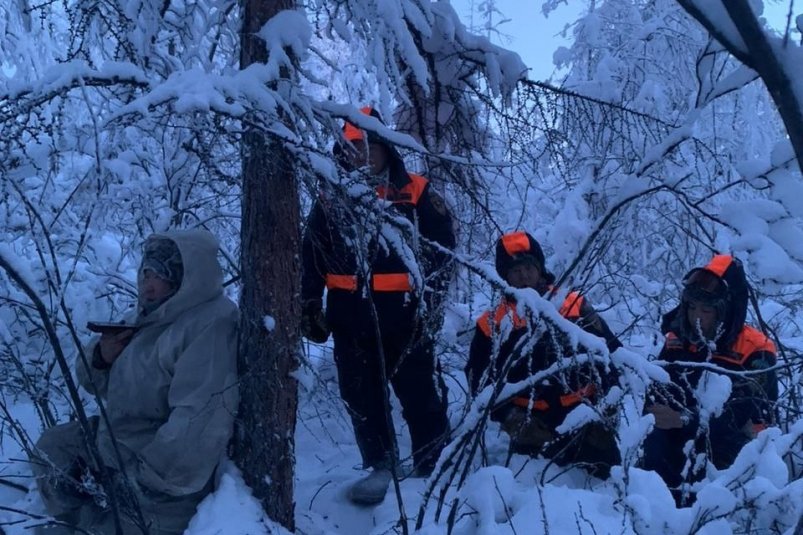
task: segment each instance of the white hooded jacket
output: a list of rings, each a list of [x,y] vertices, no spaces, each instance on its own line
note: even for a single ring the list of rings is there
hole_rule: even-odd
[[[179,290],[149,315],[131,318],[137,329],[130,342],[108,370],[88,369],[79,361],[76,374],[82,386],[104,398],[112,432],[101,418],[97,442],[105,464],[125,471],[147,489],[179,497],[198,492],[205,488],[224,453],[232,432],[234,419],[239,400],[236,361],[238,311],[235,304],[223,295],[222,272],[217,260],[218,243],[210,233],[200,230],[166,232],[155,236],[174,240],[181,254],[184,274]],[[117,461],[112,435],[117,442],[123,461],[122,468]],[[89,348],[89,355],[94,349],[95,341]]]

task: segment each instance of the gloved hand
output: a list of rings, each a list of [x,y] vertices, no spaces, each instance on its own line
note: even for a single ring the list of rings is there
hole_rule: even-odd
[[[316,343],[326,343],[330,333],[324,314],[322,310],[320,301],[313,301],[305,304],[302,312],[301,325],[301,332],[302,336]]]
[[[655,404],[646,408],[645,412],[653,414],[655,419],[655,427],[659,429],[679,429],[684,427],[683,415],[678,411],[674,410],[667,405]]]
[[[57,481],[63,492],[70,495],[82,498],[92,498],[96,492],[99,484],[95,473],[91,469],[87,461],[78,455]]]
[[[119,508],[122,513],[129,515],[136,515],[141,509],[140,503],[143,497],[143,489],[132,475],[127,477],[119,470],[109,469],[110,481],[99,498],[96,502],[101,508],[108,509],[111,507],[111,498],[110,494],[113,494]]]
[[[600,448],[611,443],[615,444],[615,431],[609,428],[604,424],[600,422],[590,422],[584,426],[583,431],[584,435],[583,438],[590,444]]]
[[[527,410],[516,406],[508,415],[505,420],[501,425],[502,429],[510,435],[512,441],[519,446],[526,447],[539,448],[548,442],[552,441],[556,436],[553,432],[537,415],[532,413],[528,414]]]

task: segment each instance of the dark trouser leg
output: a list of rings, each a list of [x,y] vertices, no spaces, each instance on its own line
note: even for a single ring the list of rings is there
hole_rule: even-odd
[[[591,423],[584,426],[578,433],[571,435],[560,450],[554,451],[556,463],[563,465],[571,463],[584,465],[591,475],[604,479],[610,475],[610,468],[621,463],[620,455],[614,431],[599,423]],[[561,441],[557,441],[559,446]]]
[[[505,411],[506,415],[501,421],[501,429],[510,436],[510,451],[517,454],[537,457],[542,451],[545,445],[557,440],[554,429],[543,420],[539,412],[530,411],[524,408],[513,406],[508,406]]]
[[[351,417],[356,439],[365,467],[386,466],[391,458],[393,425],[386,411],[386,387],[381,378],[378,352],[366,340],[357,340],[339,333],[334,333],[334,356],[337,367],[340,392]]]
[[[394,390],[402,405],[404,417],[410,429],[412,442],[414,463],[419,473],[426,474],[432,471],[443,448],[448,440],[449,426],[447,415],[447,391],[434,355],[434,345],[431,340],[417,342],[407,354],[403,353],[406,347],[386,347],[389,357],[396,357],[402,350],[401,361],[397,358],[389,359],[394,365],[398,363],[395,373],[391,379]]]
[[[644,444],[644,456],[642,464],[645,470],[652,470],[659,474],[669,487],[674,488],[679,487],[683,480],[682,471],[687,459],[683,452],[683,442],[675,431],[655,428],[646,438]]]
[[[683,450],[687,441],[693,438],[688,432],[681,430],[672,430],[654,429],[647,437],[644,443],[644,458],[641,466],[646,470],[652,470],[659,474],[671,490],[678,506],[682,505],[682,493],[679,489],[683,481],[692,481],[696,479],[696,474],[691,474],[684,479],[682,473],[688,459]]]
[[[746,445],[751,439],[742,428],[736,428],[734,422],[730,421],[724,417],[720,417],[712,420],[707,436],[710,443],[708,448],[711,462],[719,469],[724,469],[730,466],[734,461],[744,445]],[[705,440],[698,440],[701,449],[706,446]]]

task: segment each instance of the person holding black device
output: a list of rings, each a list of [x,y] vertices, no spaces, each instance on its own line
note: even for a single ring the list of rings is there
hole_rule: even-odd
[[[217,261],[218,242],[210,233],[202,230],[181,230],[152,235],[145,241],[143,259],[138,272],[138,308],[120,324],[89,323],[89,329],[101,333],[88,347],[89,367],[79,358],[76,371],[80,385],[104,401],[106,418],[92,417],[88,431],[74,421],[44,430],[31,460],[42,499],[56,522],[39,528],[43,534],[86,532],[115,533],[115,516],[110,505],[109,494],[114,493],[124,534],[146,532],[162,535],[183,533],[201,500],[213,489],[215,471],[231,437],[238,400],[236,358],[238,312],[235,304],[223,295],[222,271]],[[105,467],[94,466],[87,449],[89,441],[95,442]],[[111,471],[110,488],[101,488],[97,474]]]

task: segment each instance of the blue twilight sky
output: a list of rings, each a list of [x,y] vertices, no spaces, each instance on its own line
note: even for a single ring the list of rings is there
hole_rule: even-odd
[[[572,33],[570,29],[566,32],[566,39],[560,35],[566,26],[572,24],[577,18],[588,2],[577,0],[568,0],[546,18],[540,10],[543,2],[539,0],[495,0],[498,9],[503,15],[496,14],[493,18],[494,24],[504,19],[510,19],[498,26],[498,33],[490,35],[492,42],[517,52],[530,69],[530,78],[536,80],[546,80],[555,73],[552,57],[554,50],[560,46],[569,46]],[[451,0],[452,4],[463,22],[477,33],[486,34],[481,29],[485,21],[476,13],[472,16],[472,6],[479,6],[483,0]],[[764,0],[764,13],[771,25],[781,30],[785,28],[790,0]],[[803,11],[802,2],[798,1],[794,7],[795,14]],[[795,33],[796,38],[800,39],[800,33]]]
[[[555,49],[561,45],[568,46],[570,42],[571,31],[566,31],[567,39],[559,35],[567,24],[574,23],[586,3],[575,0],[551,13],[547,19],[541,12],[542,1],[537,0],[496,0],[497,9],[503,13],[493,15],[493,22],[497,27],[499,33],[493,33],[490,37],[493,43],[517,52],[530,69],[530,79],[546,80],[554,73],[552,55]],[[478,6],[483,0],[451,0],[452,4],[463,22],[477,33],[487,35],[487,31],[481,30],[485,22],[476,12],[472,17],[472,6]],[[501,24],[497,24],[504,18],[509,20]]]

